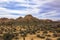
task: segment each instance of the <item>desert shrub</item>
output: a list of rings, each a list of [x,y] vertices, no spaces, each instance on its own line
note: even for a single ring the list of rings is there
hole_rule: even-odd
[[[0,36],[0,40],[3,40],[2,36]]]
[[[51,37],[51,35],[46,35],[47,37]]]
[[[57,33],[56,35],[54,32],[53,37],[57,37]]]
[[[45,35],[49,32],[46,31],[44,31],[42,35]]]
[[[31,31],[30,33],[31,35],[36,33],[34,32],[36,31]]]
[[[47,34],[49,32],[45,31],[43,33]]]
[[[13,40],[11,39],[15,36],[12,34],[7,33],[3,35],[3,39],[6,40]]]
[[[34,38],[30,39],[33,40],[33,39]]]
[[[60,38],[57,38],[57,40],[60,40]]]
[[[23,40],[25,40],[26,35],[27,37],[27,32],[26,31],[22,31],[20,32],[21,36],[22,38],[23,36]]]
[[[45,39],[47,40],[51,40],[53,39],[47,38]]]
[[[16,37],[14,38],[17,40],[20,38]]]
[[[38,35],[36,36],[39,38],[45,39],[44,38],[46,37]]]

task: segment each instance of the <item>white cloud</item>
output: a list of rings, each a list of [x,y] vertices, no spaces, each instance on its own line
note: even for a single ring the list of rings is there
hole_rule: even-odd
[[[14,1],[19,2],[25,2],[25,0],[0,0],[0,2],[8,2],[13,1],[16,2]]]
[[[2,14],[4,15],[8,15],[9,14],[10,16],[10,13],[17,13],[18,14],[23,13],[24,14],[24,12],[26,13],[26,11],[25,11],[23,12],[23,11],[19,10],[21,11],[17,10],[11,10],[4,8],[0,8],[0,12],[2,12],[0,14],[4,13]]]
[[[60,18],[58,17],[60,14],[60,13],[57,13],[56,10],[55,11],[51,11],[46,13],[43,13],[39,15],[36,15],[37,18],[43,19],[47,19],[56,20],[54,21],[59,20],[60,20]]]
[[[36,17],[43,18],[56,19],[60,19],[58,18],[54,18],[50,16],[53,16],[60,15],[59,12],[58,14],[56,10],[58,10],[60,10],[60,3],[59,5],[60,1],[58,0],[30,0],[32,1],[24,0],[0,0],[0,4],[1,2],[0,7],[0,17],[5,17],[12,18],[10,17],[15,18],[19,16],[14,15],[16,16],[10,14],[13,13],[14,13],[22,15],[22,14],[26,15],[27,14],[38,14],[34,16],[36,16]],[[8,8],[4,8],[4,6],[9,6],[10,4],[10,1],[11,2],[18,2],[19,4],[14,5],[17,6],[22,6],[26,7],[28,8],[26,9],[27,10],[13,10]],[[39,11],[40,12],[42,8],[38,8],[40,7],[45,4],[47,4],[45,3],[49,4],[43,7],[47,7],[46,8],[51,6],[51,7],[55,9],[55,10],[46,12],[47,13],[40,13],[39,15]],[[2,5],[4,4],[1,4],[5,2],[6,4]],[[31,5],[33,2],[35,5]],[[1,15],[5,15],[6,16],[1,16]],[[5,5],[8,4],[9,4],[9,5]],[[30,2],[31,4],[29,4]],[[28,7],[30,7],[29,9]],[[51,4],[51,5],[50,6],[50,4]],[[56,7],[56,5],[57,5],[57,6]],[[12,6],[11,5],[11,7],[12,7]],[[59,8],[58,9],[58,7],[59,7]],[[46,9],[45,8],[45,10],[46,10]],[[50,10],[50,9],[49,8],[49,10]],[[9,17],[9,15],[10,15],[10,16]],[[40,17],[40,16],[41,16],[42,17]]]
[[[30,9],[31,10],[27,9],[29,10],[12,10],[4,8],[1,8],[0,6],[0,15],[11,15],[11,13],[22,14],[34,14],[38,12],[38,9],[36,7],[34,10]]]
[[[15,19],[19,17],[20,16],[14,15],[0,15],[0,18],[5,18],[3,17],[10,18],[14,18]]]
[[[42,14],[40,15],[44,17],[55,16],[59,14],[55,12],[57,11],[52,11],[45,13]]]
[[[9,2],[7,4],[11,1],[16,2],[20,2],[23,4],[17,4],[18,7],[19,5],[22,6],[31,7],[32,9],[27,8],[29,9],[25,10],[21,11],[23,10],[12,10],[1,7],[0,8],[0,12],[3,13],[5,15],[9,14],[12,13],[23,14],[27,14],[32,13],[30,14],[37,13],[41,10],[37,8],[39,7],[37,6],[40,6],[45,3],[47,2],[51,2],[47,0],[46,1],[36,0],[32,0],[32,2],[38,4],[36,5],[29,5],[28,3],[31,3],[27,0],[28,1],[22,0],[1,0],[1,2]],[[6,4],[2,5],[4,4],[0,4],[0,6],[7,6]],[[26,3],[27,4],[24,4],[22,3]],[[2,12],[2,11],[3,11],[4,12]],[[7,14],[5,14],[5,13],[6,13]]]

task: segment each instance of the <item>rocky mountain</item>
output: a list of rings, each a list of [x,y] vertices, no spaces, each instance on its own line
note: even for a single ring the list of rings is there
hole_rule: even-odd
[[[21,21],[22,22],[23,21],[23,17],[20,17],[15,20],[17,21]]]
[[[26,15],[25,17],[20,17],[16,19],[16,21],[23,22],[39,22],[39,18],[38,20],[37,18],[32,16],[33,15],[28,14],[30,15]]]
[[[53,22],[53,21],[48,19],[44,20],[42,20],[32,16],[33,15],[29,14],[24,17],[19,17],[15,19],[11,19],[5,18],[0,18],[0,23],[3,22],[14,22],[12,21],[17,22],[24,22],[22,23],[27,22],[34,23],[45,22]]]

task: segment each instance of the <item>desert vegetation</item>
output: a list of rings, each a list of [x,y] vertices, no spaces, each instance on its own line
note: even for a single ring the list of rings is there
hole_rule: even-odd
[[[44,20],[39,19],[34,17],[31,15],[27,15],[23,18],[24,17],[20,17],[16,19],[0,18],[0,40],[60,40],[60,21],[53,21],[48,19]]]

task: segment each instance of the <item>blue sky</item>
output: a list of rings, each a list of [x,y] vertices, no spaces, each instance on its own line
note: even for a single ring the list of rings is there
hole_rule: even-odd
[[[16,18],[20,16],[24,17],[25,15],[30,14],[38,18],[43,19],[49,19],[56,20],[60,20],[60,0],[0,0],[0,18],[3,17],[12,18]]]

